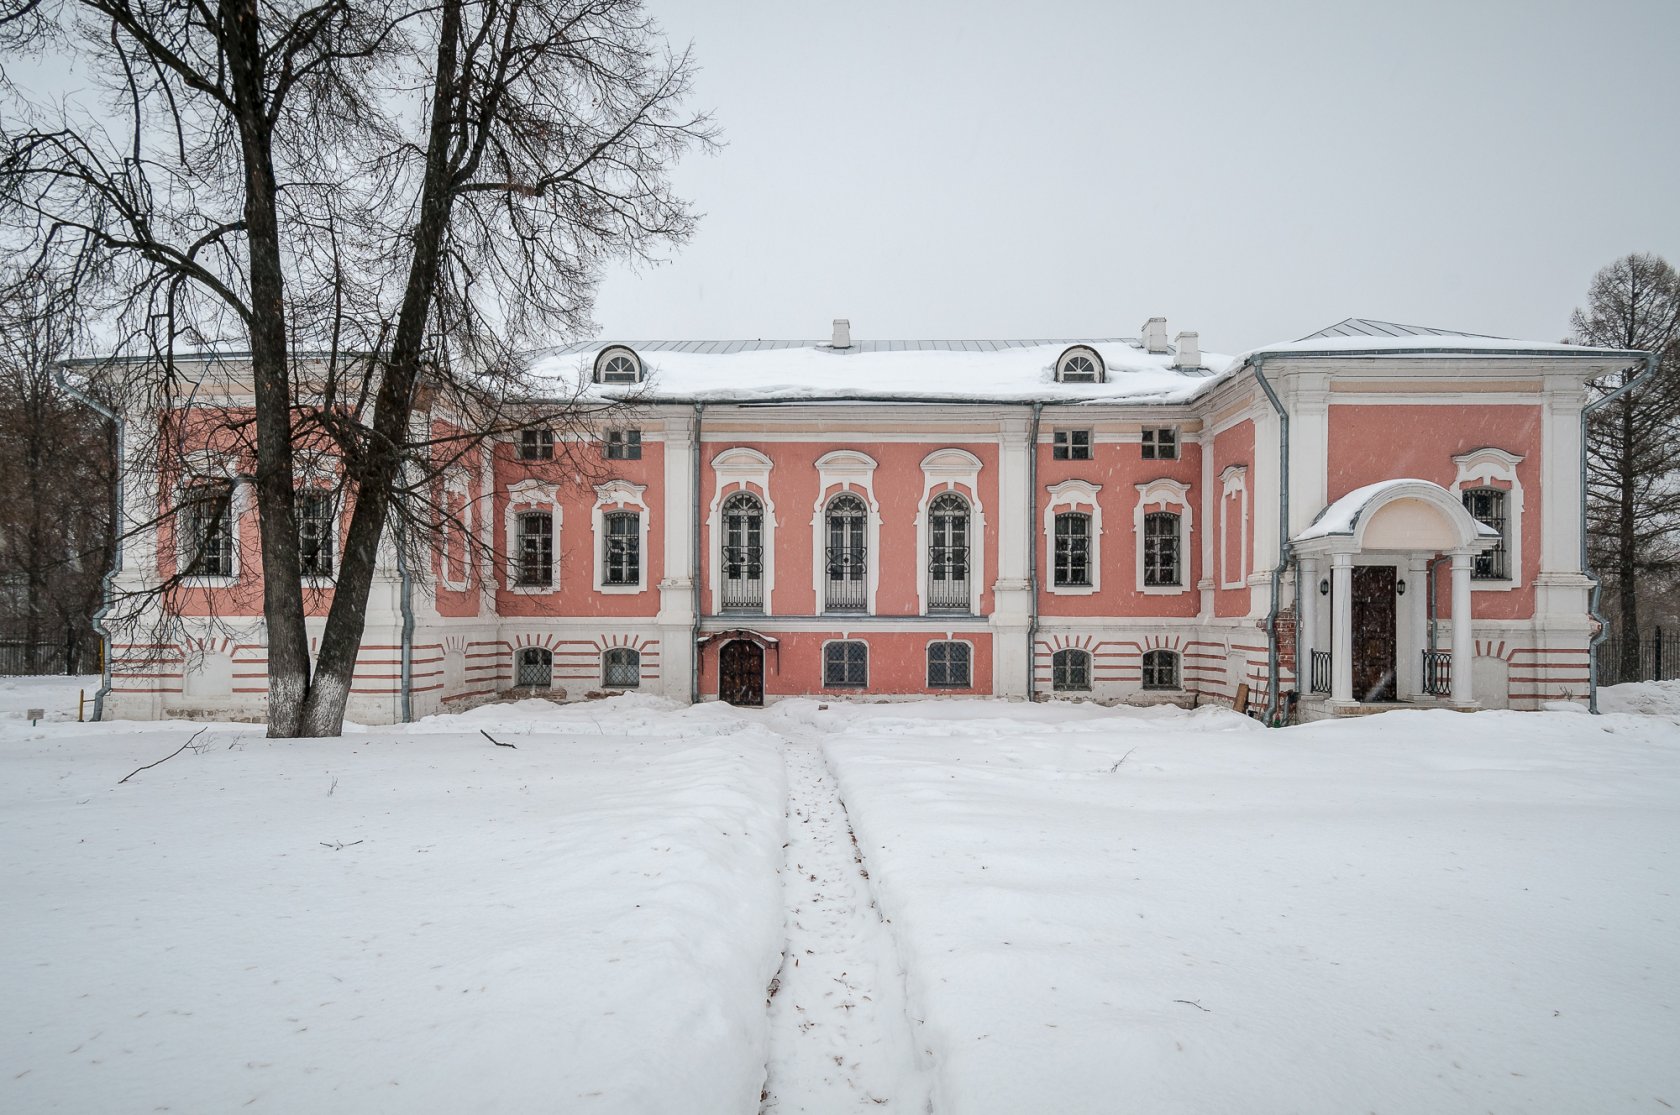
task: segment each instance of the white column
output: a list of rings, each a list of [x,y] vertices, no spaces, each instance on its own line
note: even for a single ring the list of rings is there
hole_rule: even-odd
[[[1451,588],[1452,606],[1451,697],[1454,704],[1468,704],[1472,702],[1471,667],[1473,649],[1471,587],[1472,555],[1468,552],[1455,551],[1452,555]]]
[[[693,629],[698,598],[692,569],[694,533],[694,467],[695,419],[689,415],[664,421],[663,476],[662,490],[650,502],[653,513],[660,516],[664,532],[663,577],[659,584],[660,608],[657,618],[661,640],[660,672],[663,694],[674,701],[687,702],[690,698],[694,656]]]
[[[1430,559],[1428,554],[1411,554],[1407,560],[1407,567],[1404,574],[1406,587],[1405,605],[1410,639],[1397,648],[1401,660],[1399,673],[1402,680],[1400,692],[1402,698],[1423,696],[1422,652],[1428,646],[1428,618],[1427,614],[1428,586],[1427,566]]]
[[[1349,704],[1354,702],[1352,671],[1352,613],[1351,568],[1352,556],[1348,554],[1333,554],[1332,562],[1332,701]]]
[[[993,633],[994,695],[1006,697],[1026,697],[1034,650],[1029,645],[1032,597],[1028,572],[1031,548],[1038,543],[1029,490],[1031,455],[1037,448],[1029,444],[1030,422],[1024,418],[1006,418],[1000,421],[998,503],[994,519],[998,533],[998,576],[993,588],[993,612],[990,620]],[[1048,574],[1040,569],[1040,578]]]
[[[1300,557],[1297,563],[1297,628],[1296,655],[1297,690],[1303,699],[1311,695],[1312,657],[1316,637],[1318,582],[1318,564],[1316,558]]]

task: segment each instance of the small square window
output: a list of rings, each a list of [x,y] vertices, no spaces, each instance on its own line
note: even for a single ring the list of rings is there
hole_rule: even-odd
[[[1152,650],[1144,654],[1142,666],[1142,688],[1149,690],[1165,690],[1176,689],[1179,685],[1178,676],[1179,658],[1175,652],[1164,650]]]
[[[823,649],[823,685],[830,688],[862,688],[867,686],[867,644],[860,641],[834,641],[826,644]]]
[[[1177,459],[1179,455],[1175,428],[1169,427],[1147,428],[1142,431],[1142,459]]]
[[[632,428],[630,429],[611,429],[606,432],[605,458],[615,460],[639,460],[642,456],[641,430]]]
[[[968,643],[953,641],[930,642],[927,649],[928,683],[929,688],[967,688],[971,686],[970,649]]]
[[[1091,440],[1091,431],[1087,429],[1058,429],[1053,432],[1053,459],[1062,460],[1088,460],[1092,459]]]
[[[552,459],[554,454],[554,437],[551,429],[545,427],[521,430],[520,457],[525,460]]]

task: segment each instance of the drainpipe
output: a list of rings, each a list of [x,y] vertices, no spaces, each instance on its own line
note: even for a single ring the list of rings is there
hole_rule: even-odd
[[[1031,418],[1029,438],[1029,514],[1027,534],[1029,541],[1029,589],[1030,593],[1028,638],[1027,642],[1028,672],[1026,695],[1029,702],[1035,700],[1036,656],[1036,638],[1039,621],[1039,586],[1037,557],[1039,542],[1037,464],[1037,450],[1043,402],[1034,402],[1031,406]]]
[[[80,390],[68,380],[62,363],[55,369],[55,381],[64,392],[114,424],[115,440],[114,466],[115,472],[111,528],[113,533],[114,549],[112,563],[101,580],[101,603],[92,618],[92,626],[101,639],[101,683],[95,694],[93,721],[103,721],[104,700],[112,688],[112,637],[104,622],[112,608],[113,583],[123,567],[123,534],[121,520],[124,503],[124,480],[125,420],[117,413]]]
[[[703,612],[701,575],[702,571],[701,554],[701,468],[702,458],[701,443],[704,403],[693,403],[694,427],[691,451],[691,515],[691,584],[693,620],[691,635],[691,705],[700,702],[700,672],[702,653],[699,643]]]
[[[1656,372],[1659,358],[1654,352],[1644,356],[1645,369],[1608,395],[1584,406],[1580,419],[1580,500],[1579,517],[1580,569],[1592,582],[1589,601],[1589,617],[1599,625],[1589,642],[1589,713],[1598,715],[1598,652],[1600,644],[1608,637],[1607,621],[1598,612],[1601,589],[1600,581],[1589,565],[1587,537],[1588,501],[1588,426],[1592,414],[1650,379]]]
[[[1280,609],[1281,583],[1283,572],[1291,557],[1289,521],[1290,471],[1289,467],[1290,429],[1288,413],[1262,371],[1267,354],[1261,353],[1250,357],[1249,364],[1254,370],[1256,380],[1278,415],[1280,423],[1279,506],[1279,552],[1271,580],[1270,608],[1266,620],[1268,639],[1268,699],[1267,724],[1274,723],[1282,707],[1277,622]],[[1301,664],[1297,662],[1298,676]]]

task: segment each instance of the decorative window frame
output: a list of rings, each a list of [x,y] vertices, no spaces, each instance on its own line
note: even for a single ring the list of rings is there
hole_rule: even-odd
[[[1088,694],[1093,692],[1095,679],[1094,674],[1095,665],[1094,656],[1087,647],[1065,646],[1053,649],[1051,653],[1051,693],[1081,693]],[[1085,686],[1079,687],[1056,685],[1056,659],[1064,655],[1078,655],[1084,657],[1085,671]]]
[[[1193,512],[1190,496],[1190,485],[1167,478],[1160,478],[1144,484],[1135,485],[1140,496],[1134,510],[1135,568],[1136,591],[1143,595],[1181,595],[1192,590],[1195,581],[1190,543],[1193,538]],[[1178,585],[1146,585],[1144,555],[1145,515],[1152,510],[1168,511],[1179,516],[1178,552],[1180,568]]]
[[[971,691],[975,689],[975,647],[972,640],[955,638],[935,638],[927,640],[923,648],[923,662],[925,686],[928,690],[938,692],[954,692]],[[934,685],[932,678],[931,648],[935,645],[957,644],[967,647],[967,681],[961,685],[946,684]]]
[[[1162,646],[1144,647],[1139,656],[1139,685],[1141,692],[1164,693],[1182,692],[1184,688],[1184,659],[1181,651],[1172,647]],[[1148,684],[1148,660],[1151,655],[1168,655],[1173,664],[1173,686],[1152,685]]]
[[[241,522],[253,501],[251,486],[240,477],[235,459],[209,449],[185,454],[181,473],[174,486],[173,515],[176,570],[181,585],[189,587],[225,587],[238,584],[242,574]],[[191,562],[181,514],[185,506],[184,494],[193,487],[212,482],[230,484],[229,513],[231,541],[231,572],[227,575],[187,575],[183,572]]]
[[[1505,579],[1472,579],[1471,591],[1503,592],[1521,588],[1524,583],[1522,559],[1524,495],[1517,468],[1525,457],[1491,446],[1452,457],[1458,473],[1448,490],[1462,502],[1464,489],[1495,488],[1506,491],[1506,529],[1504,541],[1509,559],[1510,577]]]
[[[1220,473],[1221,492],[1219,508],[1219,551],[1220,587],[1224,589],[1238,589],[1246,587],[1249,574],[1251,514],[1250,497],[1246,482],[1246,465],[1231,465]],[[1236,569],[1231,570],[1231,542],[1234,534],[1236,542]],[[1232,531],[1232,511],[1238,514],[1235,531]]]
[[[873,657],[868,640],[842,636],[841,638],[826,639],[822,642],[819,663],[819,675],[820,688],[847,691],[867,691],[869,687],[871,666]],[[827,661],[827,650],[829,646],[836,643],[859,644],[864,647],[864,679],[860,684],[838,683],[831,684],[828,680]]]
[[[763,615],[772,616],[775,579],[775,539],[776,517],[775,506],[770,494],[769,476],[774,462],[763,453],[746,447],[734,447],[713,457],[714,494],[708,510],[707,526],[712,574],[710,578],[710,615],[720,614],[722,607],[722,582],[724,531],[722,508],[726,499],[740,491],[757,497],[763,508],[764,516],[761,533],[763,551]]]
[[[600,670],[599,674],[601,688],[622,691],[642,688],[642,654],[640,648],[626,645],[603,648],[600,653],[599,662]],[[631,684],[616,684],[608,681],[608,660],[609,656],[627,654],[633,656],[636,670],[636,681]]]
[[[544,595],[558,592],[561,586],[562,512],[557,485],[533,479],[527,479],[511,485],[507,491],[507,501],[504,512],[504,534],[506,550],[505,586],[507,592],[523,595]],[[518,531],[518,517],[527,512],[550,513],[553,522],[554,562],[550,585],[526,585],[519,582],[520,559]]]
[[[1069,479],[1047,488],[1048,497],[1043,515],[1044,576],[1040,578],[1043,589],[1055,595],[1078,596],[1093,595],[1100,591],[1102,574],[1101,541],[1103,533],[1101,504],[1097,498],[1102,486],[1078,479]],[[1055,520],[1059,511],[1072,511],[1088,514],[1091,519],[1089,564],[1091,572],[1091,585],[1062,585],[1055,584]]]
[[[1107,382],[1106,365],[1101,355],[1093,348],[1087,345],[1074,345],[1063,351],[1057,358],[1054,365],[1054,380],[1059,383],[1083,384],[1087,383],[1100,384]],[[1071,380],[1066,379],[1067,367],[1071,360],[1081,356],[1090,360],[1094,368],[1094,379],[1089,381],[1081,379]]]
[[[473,563],[472,541],[474,533],[474,520],[482,516],[473,505],[469,480],[466,475],[458,471],[450,471],[444,478],[441,489],[444,514],[439,533],[438,558],[438,580],[443,587],[452,591],[465,591],[469,588]],[[453,537],[458,531],[465,534],[459,579],[451,577],[449,551]],[[450,521],[450,515],[460,519],[459,527]]]
[[[594,486],[598,497],[591,510],[594,590],[607,595],[631,595],[647,591],[651,560],[648,544],[651,513],[644,497],[647,487],[616,479]],[[607,572],[605,559],[606,515],[613,511],[635,511],[639,513],[638,530],[639,559],[637,564],[638,578],[636,584],[608,584],[605,579]]]
[[[951,492],[966,500],[969,510],[968,537],[969,559],[968,564],[969,614],[978,614],[980,587],[984,584],[985,566],[984,562],[985,514],[979,495],[978,478],[984,463],[972,453],[958,448],[945,448],[932,452],[922,460],[923,488],[915,519],[917,555],[916,565],[918,613],[927,616],[930,578],[931,505],[938,496]]]
[[[819,486],[811,520],[812,540],[812,582],[818,615],[826,610],[826,586],[827,508],[832,499],[844,491],[859,496],[865,504],[865,537],[866,553],[865,586],[866,603],[864,614],[875,615],[880,566],[879,541],[881,518],[880,509],[873,490],[873,476],[878,463],[866,454],[853,450],[835,450],[823,455],[814,463],[819,473]]]
[[[643,383],[646,378],[646,367],[639,354],[626,345],[609,345],[597,355],[592,371],[592,379],[595,384],[606,386],[631,386]],[[628,357],[635,370],[633,381],[607,381],[602,378],[606,363],[619,356]]]

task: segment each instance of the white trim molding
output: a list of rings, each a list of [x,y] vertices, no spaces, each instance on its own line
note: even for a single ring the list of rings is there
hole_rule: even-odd
[[[604,595],[630,595],[647,591],[650,557],[648,541],[651,514],[644,497],[647,487],[619,479],[614,479],[595,486],[597,498],[591,510],[593,565],[593,588]],[[635,584],[605,584],[606,569],[604,546],[606,535],[605,517],[610,511],[638,511],[638,544],[637,580]]]
[[[967,535],[968,557],[969,614],[978,613],[978,595],[985,576],[984,552],[985,518],[977,481],[984,464],[973,454],[959,448],[944,448],[929,454],[921,462],[924,482],[915,520],[917,554],[916,565],[918,613],[928,614],[930,547],[929,507],[936,496],[951,492],[965,499],[970,509]]]
[[[1102,486],[1079,479],[1069,479],[1048,487],[1042,526],[1043,535],[1045,576],[1041,577],[1042,590],[1059,595],[1093,595],[1101,589],[1102,563],[1101,559],[1102,511],[1098,496]],[[1091,584],[1083,586],[1070,585],[1064,586],[1055,584],[1055,521],[1058,509],[1088,514],[1091,519],[1089,564]]]
[[[540,595],[558,592],[560,587],[560,568],[562,512],[557,485],[528,478],[507,488],[507,501],[504,513],[504,535],[507,554],[505,576],[507,592],[524,595]],[[519,515],[526,513],[547,511],[551,516],[553,528],[553,566],[549,585],[524,585],[519,583],[520,556],[517,529]]]
[[[707,521],[711,570],[709,614],[716,615],[721,612],[724,529],[721,506],[728,497],[741,492],[757,497],[763,509],[762,540],[763,591],[762,612],[767,616],[772,615],[775,578],[775,507],[770,495],[769,477],[773,466],[772,460],[762,452],[746,447],[733,447],[717,454],[711,462],[715,483]]]
[[[1193,537],[1193,510],[1189,495],[1191,486],[1168,478],[1160,478],[1144,484],[1135,485],[1140,497],[1134,509],[1135,563],[1136,592],[1146,595],[1179,595],[1190,591],[1194,584],[1189,542]],[[1151,507],[1178,515],[1178,565],[1179,583],[1175,585],[1146,585],[1144,556],[1145,536],[1145,517]]]
[[[452,591],[464,591],[469,588],[473,555],[473,523],[476,512],[471,497],[469,478],[460,470],[452,469],[446,475],[441,485],[442,515],[438,543],[438,580],[443,587]],[[450,546],[456,533],[463,534],[459,578],[450,577]],[[450,522],[452,516],[459,520],[458,524]]]
[[[1246,482],[1246,466],[1232,464],[1221,472],[1219,551],[1220,587],[1226,589],[1239,589],[1247,587],[1250,553],[1250,497]],[[1237,543],[1235,565],[1233,569],[1231,543],[1233,536]]]
[[[1471,579],[1471,591],[1508,591],[1521,587],[1524,582],[1522,560],[1523,490],[1516,467],[1523,461],[1524,457],[1489,445],[1452,458],[1458,473],[1448,490],[1462,500],[1463,490],[1486,487],[1504,490],[1506,494],[1506,522],[1503,540],[1507,551],[1510,577],[1501,579]]]
[[[826,612],[826,528],[827,508],[833,497],[843,492],[861,495],[866,507],[866,599],[865,614],[875,615],[879,576],[879,539],[881,520],[880,509],[873,490],[873,476],[878,464],[873,458],[859,451],[844,449],[829,452],[814,462],[819,474],[819,486],[811,523],[813,544],[812,555],[812,573],[816,613]]]

